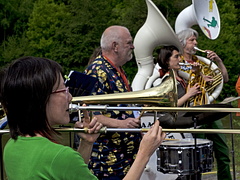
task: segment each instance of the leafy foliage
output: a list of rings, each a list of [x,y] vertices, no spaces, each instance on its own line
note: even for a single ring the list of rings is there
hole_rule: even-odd
[[[64,68],[66,75],[71,69],[81,71],[85,68],[94,49],[99,46],[100,36],[106,27],[117,24],[128,27],[133,37],[142,26],[146,20],[147,14],[147,7],[145,1],[141,0],[111,0],[107,1],[91,0],[24,0],[20,1],[16,0],[0,0],[0,5],[1,9],[0,14],[1,21],[0,26],[1,35],[0,36],[0,67],[16,58],[27,55],[47,57],[60,63]],[[239,72],[239,39],[240,33],[238,14],[239,16],[239,2],[232,0],[218,0],[217,2],[221,18],[221,31],[220,35],[216,40],[212,41],[206,38],[197,26],[192,27],[200,32],[199,47],[203,49],[210,49],[216,51],[218,55],[222,58],[228,70],[230,79],[229,83],[225,84],[221,94],[221,98],[232,95],[236,96],[235,87],[236,78]],[[152,0],[159,9],[173,28],[177,15],[186,7],[191,4],[191,0],[174,0],[170,1],[162,0]],[[137,71],[137,67],[134,59],[126,64],[124,68],[128,75],[131,82]]]

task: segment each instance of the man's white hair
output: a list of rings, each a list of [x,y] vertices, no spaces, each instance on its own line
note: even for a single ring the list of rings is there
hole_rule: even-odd
[[[107,51],[111,49],[112,47],[112,43],[115,42],[121,42],[122,40],[122,30],[125,29],[128,31],[129,30],[125,27],[123,26],[113,25],[115,26],[111,26],[106,29],[103,33],[100,41],[100,45],[102,49],[103,50]]]
[[[186,41],[189,37],[194,36],[197,38],[198,38],[198,32],[195,30],[191,28],[187,28],[187,29],[180,31],[177,35],[179,40],[183,46],[184,48],[186,45]]]

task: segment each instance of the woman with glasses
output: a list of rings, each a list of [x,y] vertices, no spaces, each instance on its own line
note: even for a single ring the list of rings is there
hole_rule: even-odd
[[[0,100],[8,118],[8,122],[11,136],[4,149],[4,164],[8,180],[41,180],[39,179],[54,180],[97,179],[89,170],[87,166],[92,149],[93,142],[99,137],[98,131],[102,128],[102,124],[95,119],[90,120],[86,111],[85,113],[84,127],[89,128],[89,134],[79,133],[81,137],[81,142],[77,152],[71,148],[57,143],[57,138],[59,135],[52,126],[56,125],[69,123],[69,104],[72,100],[72,96],[65,85],[62,75],[62,69],[60,65],[54,61],[48,59],[35,57],[24,57],[14,61],[6,68],[1,71],[0,76]],[[125,179],[139,179],[144,168],[151,155],[160,144],[165,135],[161,130],[158,120],[154,127],[145,135],[142,141],[140,149],[134,164]],[[83,128],[83,124],[77,122],[75,127]]]

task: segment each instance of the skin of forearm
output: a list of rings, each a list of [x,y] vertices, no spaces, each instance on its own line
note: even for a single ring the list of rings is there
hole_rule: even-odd
[[[103,115],[96,115],[98,122],[102,123],[103,125],[104,126],[112,128],[121,128],[121,123],[122,121],[115,119],[107,117]]]
[[[186,94],[183,96],[179,99],[178,98],[177,106],[179,107],[183,105],[183,104],[191,97],[187,95],[189,94]]]
[[[93,143],[88,142],[82,139],[80,140],[80,144],[77,150],[81,155],[84,160],[85,163],[88,164],[91,154],[93,145]]]
[[[222,61],[220,61],[219,63],[218,61],[218,66],[221,72],[222,72],[224,83],[228,82],[229,80],[229,78],[227,70]]]
[[[135,160],[126,176],[125,176],[123,180],[139,180],[145,167],[148,162],[150,157],[148,157],[145,155],[144,155],[140,152],[138,152],[138,154]]]

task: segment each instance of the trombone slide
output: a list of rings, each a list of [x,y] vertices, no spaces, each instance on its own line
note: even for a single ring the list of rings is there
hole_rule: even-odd
[[[240,134],[240,129],[162,129],[163,132],[168,132],[185,133],[183,132],[190,133],[209,133],[216,134],[214,133],[221,134]],[[137,133],[146,132],[150,129],[146,128],[141,128],[143,129],[135,128],[109,128],[103,127],[99,132],[99,133],[116,132],[130,132]],[[86,128],[82,129],[78,128],[57,128],[54,130],[61,132],[75,132],[88,133],[88,129]],[[0,134],[5,134],[10,132],[9,129],[4,129],[6,130],[0,130]]]
[[[109,111],[113,110],[124,111],[146,111],[151,112],[155,111],[156,112],[240,112],[240,108],[222,108],[200,107],[117,107],[119,106],[113,107],[109,107],[106,105],[97,105],[83,106],[79,106],[75,104],[70,104],[69,113],[74,112],[78,112],[79,110],[98,111]]]
[[[184,133],[182,132],[189,133],[207,133],[214,134],[218,133],[227,134],[240,134],[240,129],[162,129],[163,132],[167,132]],[[135,133],[148,132],[149,129],[147,128],[110,128],[104,127],[99,131],[99,133],[105,134],[108,132],[130,132]],[[88,133],[88,129],[86,128],[82,129],[76,128],[57,128],[59,129],[54,129],[61,132],[77,132]]]

